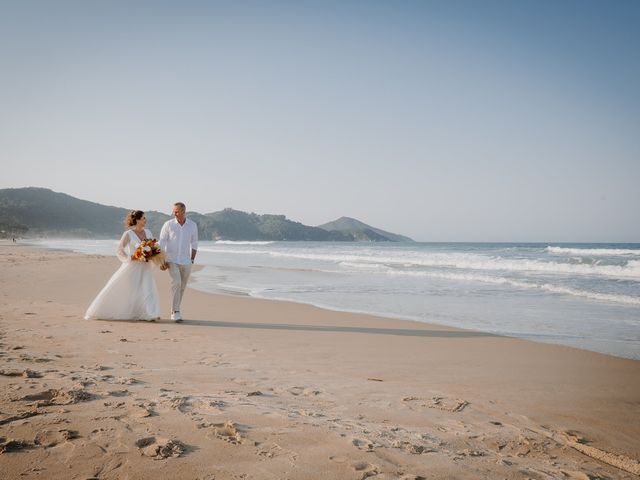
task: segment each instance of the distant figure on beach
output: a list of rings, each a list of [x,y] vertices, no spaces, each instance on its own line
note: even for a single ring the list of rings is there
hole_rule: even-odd
[[[172,308],[171,315],[171,320],[182,322],[181,303],[190,273],[197,253],[198,241],[198,233],[197,224],[186,217],[186,207],[184,203],[178,202],[174,204],[172,213],[175,219],[166,221],[161,230],[159,241],[161,249],[165,252],[167,259],[164,268],[169,270],[171,281]]]
[[[14,236],[12,239],[13,244],[14,243],[16,243],[16,240]]]
[[[133,258],[137,247],[143,240],[153,238],[151,233],[145,226],[147,221],[144,212],[139,210],[135,210],[130,212],[125,220],[126,229],[119,242],[116,253],[122,264],[100,292],[89,307],[85,315],[84,319],[129,320],[139,320],[154,321],[160,318],[160,308],[159,297],[152,269],[152,262],[141,261]]]

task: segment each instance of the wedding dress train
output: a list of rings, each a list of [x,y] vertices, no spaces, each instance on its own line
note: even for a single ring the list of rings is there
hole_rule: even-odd
[[[118,258],[123,262],[94,300],[89,307],[85,315],[84,319],[126,320],[154,320],[160,317],[159,297],[153,273],[153,266],[151,262],[131,260],[131,256],[140,240],[132,230],[126,230],[123,235],[118,246],[117,253]],[[145,229],[146,238],[152,238],[151,232]],[[124,252],[128,249],[128,254]]]

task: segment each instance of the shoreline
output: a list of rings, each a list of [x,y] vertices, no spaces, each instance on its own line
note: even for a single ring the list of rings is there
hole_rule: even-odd
[[[361,315],[388,320],[408,322],[435,327],[482,333],[488,336],[495,336],[567,348],[617,358],[640,362],[640,358],[632,358],[578,347],[555,342],[547,342],[530,338],[472,329],[423,320],[400,315],[396,315],[353,309],[341,309],[337,307],[283,298],[271,298],[252,295],[251,293],[228,289],[228,290],[207,291],[193,286],[193,274],[207,267],[216,268],[210,265],[194,265],[187,289],[197,291],[206,295],[235,297],[272,302],[288,303],[316,308],[330,312]],[[42,247],[37,245],[24,244],[28,247],[38,249],[72,253],[78,255],[91,255],[107,259],[113,257],[108,255],[96,254],[89,254],[57,248]]]
[[[570,345],[557,342],[545,341],[527,337],[523,337],[461,327],[413,318],[406,316],[396,315],[352,309],[341,309],[337,307],[309,302],[292,300],[285,298],[274,298],[255,296],[250,293],[230,290],[208,291],[190,286],[188,288],[192,290],[196,290],[205,294],[245,298],[270,302],[275,302],[288,303],[316,308],[330,312],[361,315],[395,321],[400,321],[416,323],[421,325],[434,326],[442,328],[482,333],[488,336],[493,336],[525,341],[540,344],[549,345],[596,354],[618,359],[622,359],[640,362],[640,358],[632,358]]]
[[[9,475],[36,478],[35,463],[55,478],[87,478],[173,478],[286,478],[587,478],[632,478],[640,457],[637,441],[640,432],[640,362],[596,352],[414,321],[333,311],[294,302],[201,292],[189,287],[183,306],[185,323],[167,322],[168,277],[156,272],[164,319],[156,323],[82,320],[84,310],[118,265],[116,258],[0,244],[2,298],[0,376],[0,436],[5,446],[0,462]],[[23,442],[24,448],[6,451],[8,440]],[[610,464],[617,459],[626,470]],[[598,452],[611,454],[598,460]]]
[[[253,293],[248,289],[236,288],[221,288],[216,286],[207,288],[198,287],[198,275],[193,275],[190,280],[189,288],[205,293],[216,295],[225,295],[238,296],[269,301],[288,302],[300,305],[306,305],[334,312],[367,315],[401,321],[417,322],[422,324],[476,331],[482,331],[496,335],[552,345],[563,346],[619,358],[623,358],[640,361],[640,354],[635,345],[615,348],[620,345],[621,339],[597,339],[597,337],[575,337],[568,332],[549,332],[537,334],[525,331],[518,331],[517,326],[511,330],[503,328],[498,324],[492,329],[477,328],[473,325],[465,326],[458,325],[459,322],[439,322],[437,318],[428,318],[412,315],[397,314],[390,312],[344,307],[308,300],[283,297],[271,297]],[[195,265],[194,273],[210,268],[214,270],[220,267],[210,264]],[[71,250],[55,247],[47,247],[35,244],[24,244],[36,248],[41,248],[68,252]],[[95,255],[90,253],[80,252],[74,252],[83,255]],[[108,258],[113,255],[97,254]]]

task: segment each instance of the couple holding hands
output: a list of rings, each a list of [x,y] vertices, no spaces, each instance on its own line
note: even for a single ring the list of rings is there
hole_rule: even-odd
[[[116,253],[122,264],[90,305],[85,315],[84,319],[125,320],[139,320],[154,321],[160,319],[160,301],[152,269],[153,262],[149,262],[144,259],[138,261],[134,254],[139,245],[145,240],[154,238],[151,232],[145,226],[147,221],[143,211],[136,210],[130,212],[125,221],[126,229],[120,240]],[[160,265],[160,270],[168,270],[171,278],[171,287],[172,303],[171,320],[181,323],[180,305],[197,251],[198,243],[197,224],[186,217],[186,208],[183,202],[178,202],[173,205],[172,218],[163,225],[158,242],[165,259]]]

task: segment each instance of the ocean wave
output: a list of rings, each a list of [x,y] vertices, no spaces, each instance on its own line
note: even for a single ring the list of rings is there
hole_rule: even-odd
[[[368,268],[369,271],[376,270],[381,273],[397,276],[409,276],[473,282],[479,282],[489,284],[510,286],[516,288],[543,291],[580,297],[594,300],[631,305],[640,306],[640,297],[635,297],[627,295],[594,292],[567,287],[549,284],[550,283],[537,284],[501,277],[496,277],[485,275],[469,273],[414,271],[404,271],[382,266],[381,265],[376,268]],[[346,262],[342,264],[347,267],[359,268],[361,265]]]
[[[222,240],[221,240],[213,242],[217,245],[267,245],[275,243],[274,241],[240,241]]]
[[[35,239],[24,242],[44,248],[58,250],[65,250],[85,254],[95,254],[109,256],[115,256],[118,244],[118,240],[102,240],[80,239]]]
[[[410,252],[391,252],[387,251],[382,254],[372,250],[365,251],[345,250],[336,253],[327,251],[319,253],[279,250],[239,249],[209,249],[205,251],[228,254],[259,255],[267,255],[271,257],[329,262],[338,264],[346,262],[362,264],[364,269],[368,265],[389,265],[404,268],[442,268],[481,271],[499,271],[535,274],[559,275],[598,276],[620,279],[640,279],[640,261],[630,260],[624,265],[576,264],[516,258],[507,258],[468,253],[441,253],[408,251]]]
[[[546,251],[553,254],[571,255],[594,256],[640,256],[640,249],[621,249],[599,248],[594,249],[592,248],[570,248],[551,246],[547,246]]]

